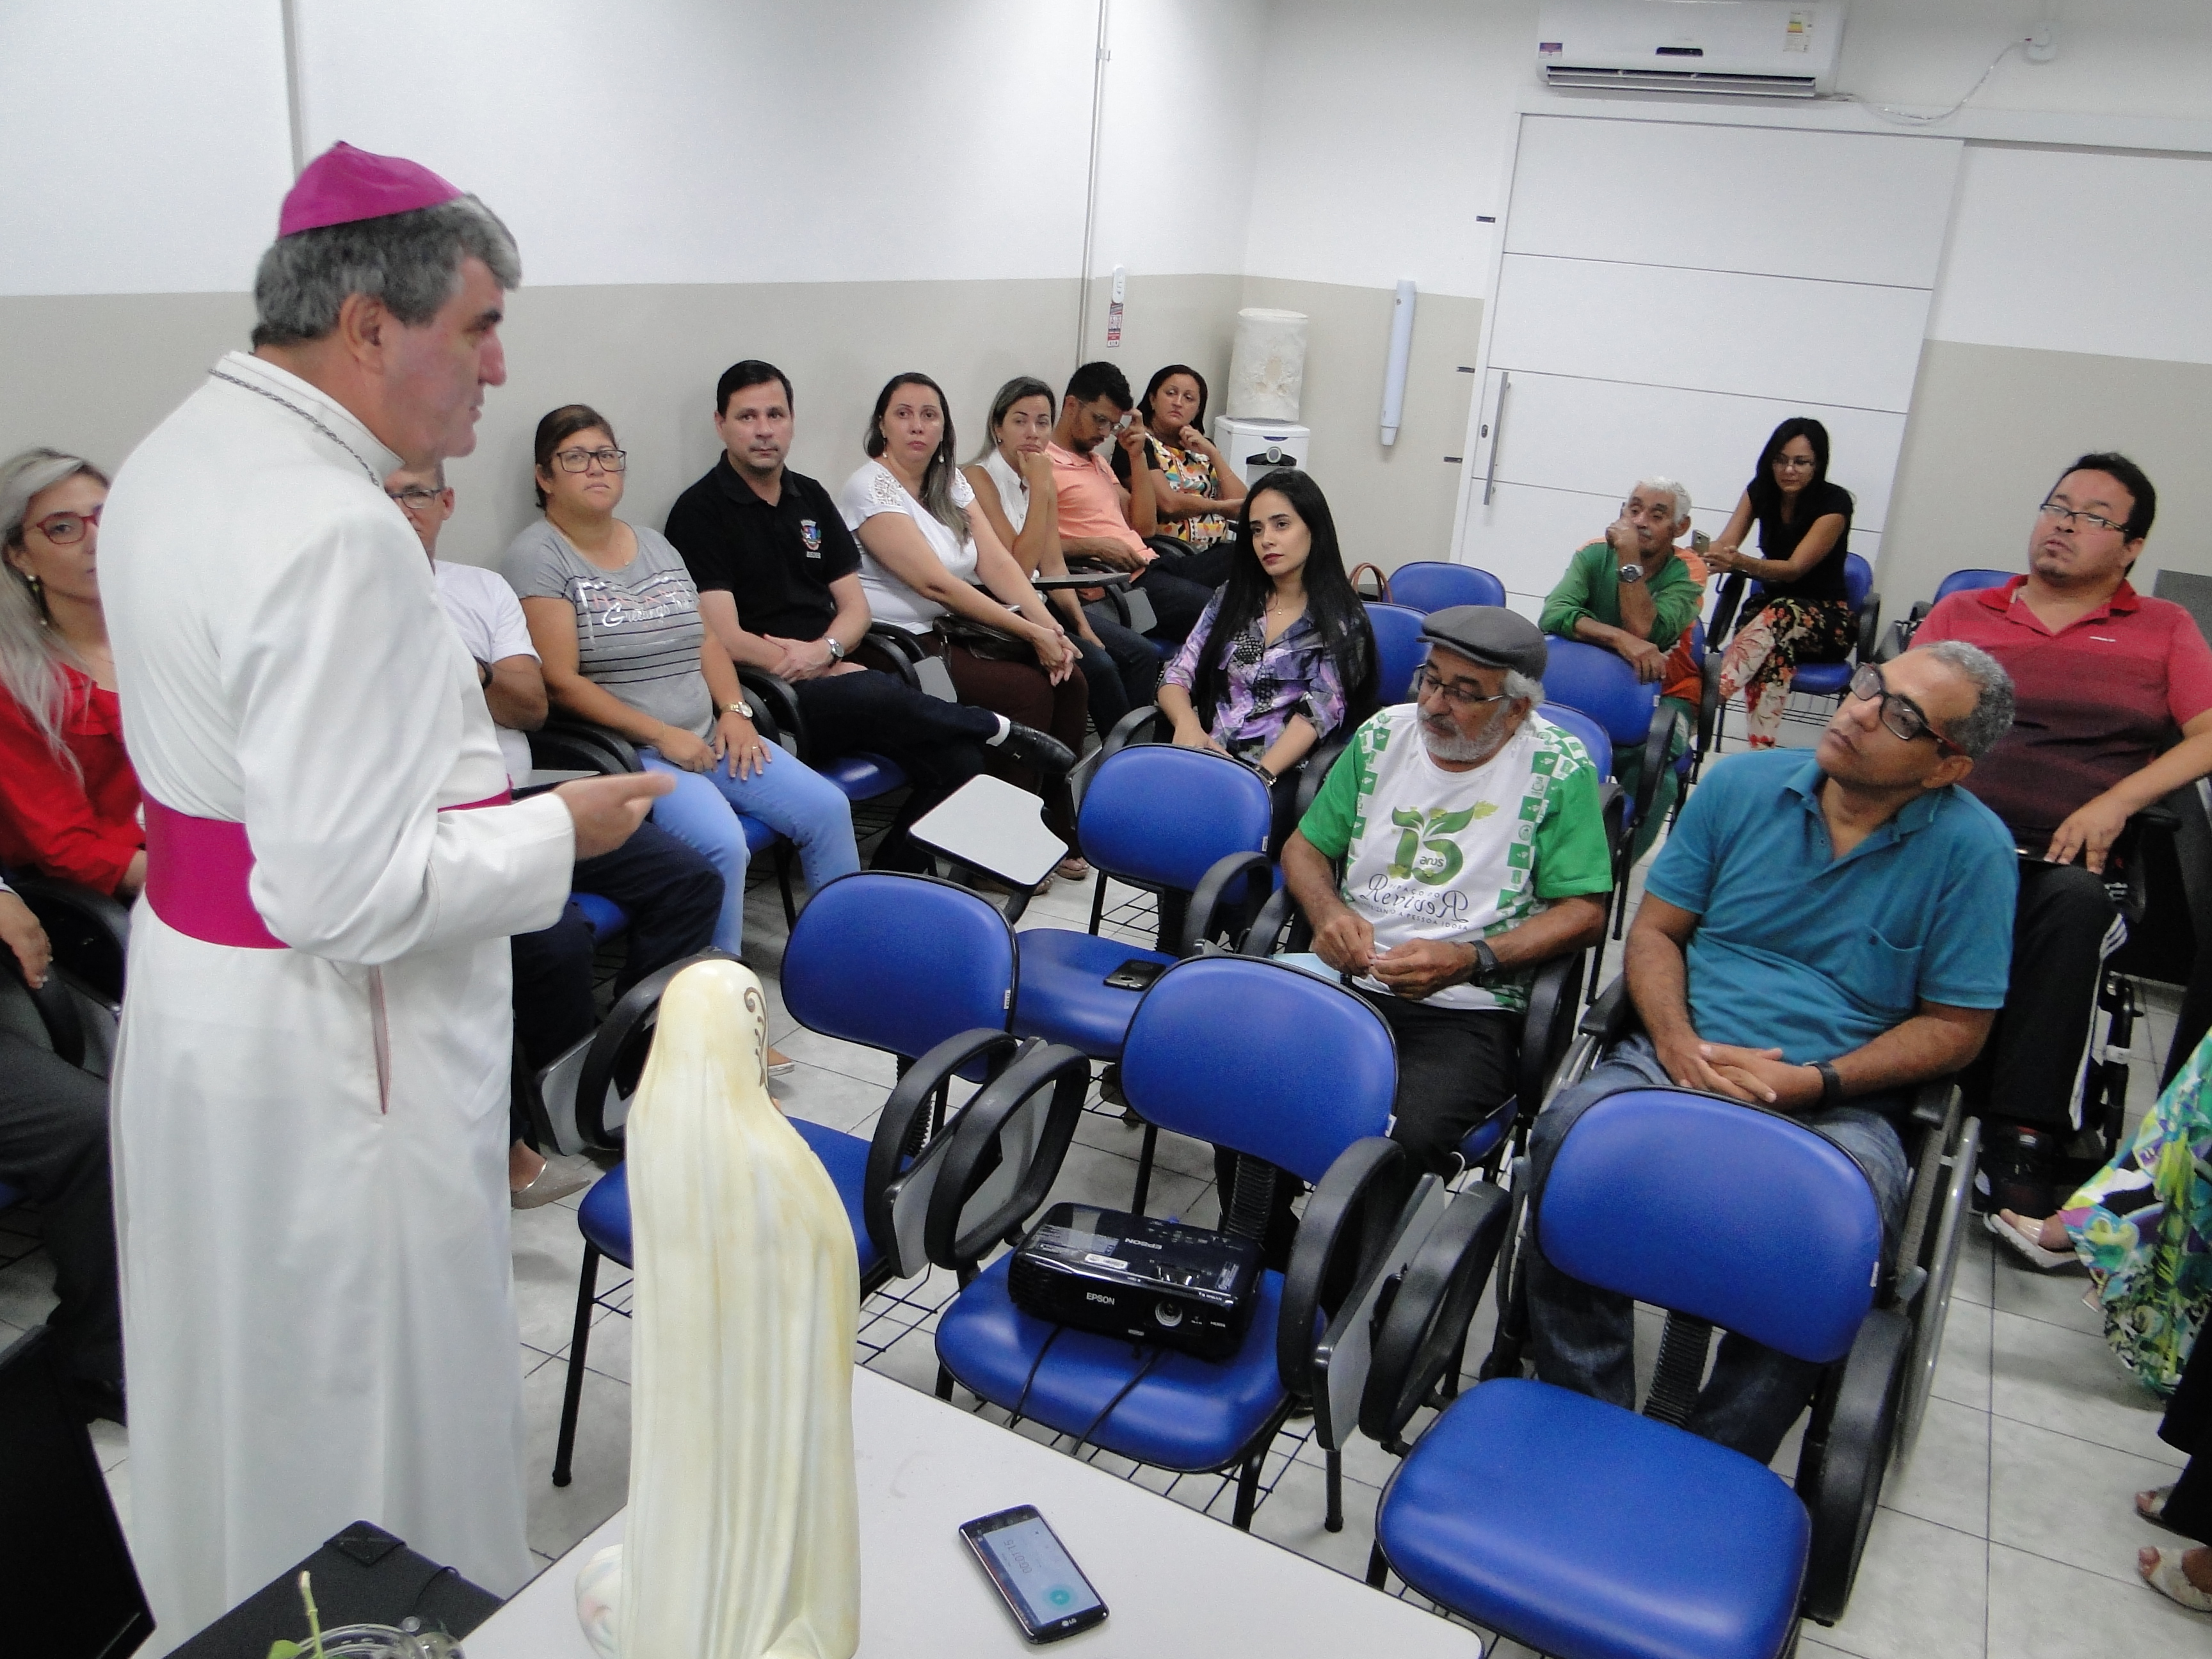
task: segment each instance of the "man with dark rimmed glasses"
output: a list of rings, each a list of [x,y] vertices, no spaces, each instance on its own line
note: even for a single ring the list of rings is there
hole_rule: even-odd
[[[2020,853],[2020,887],[2010,988],[1983,1058],[1965,1079],[1969,1100],[1984,1118],[1983,1170],[1993,1232],[2039,1267],[2072,1262],[2071,1248],[2045,1249],[2040,1227],[2065,1194],[2053,1185],[2072,1121],[2102,961],[2126,938],[2106,882],[2116,842],[2130,817],[2212,771],[2212,650],[2184,607],[2136,592],[2127,579],[2154,519],[2156,491],[2141,469],[2122,454],[2083,454],[2052,485],[2033,522],[2025,574],[1994,588],[1954,593],[1936,605],[1915,637],[1921,645],[1952,639],[1977,645],[2005,666],[2017,684],[2017,720],[1965,785],[2004,821]]]
[[[1731,756],[1707,771],[1651,868],[1625,952],[1628,990],[1643,1026],[1615,1044],[1582,1081],[1560,1091],[1538,1117],[1530,1142],[1536,1193],[1568,1128],[1593,1103],[1620,1090],[1676,1085],[1792,1116],[1833,1140],[1863,1169],[1893,1233],[1910,1175],[1894,1123],[1921,1082],[1958,1071],[1978,1051],[2003,995],[2016,878],[2009,836],[1992,812],[1958,787],[2010,721],[2013,691],[2002,668],[1975,647],[1952,641],[1861,669],[1814,752],[1772,749]],[[1633,1408],[1633,1304],[1572,1279],[1529,1251],[1531,1352],[1540,1379]],[[1822,1369],[1729,1334],[1687,1426],[1765,1463],[1810,1398]]]

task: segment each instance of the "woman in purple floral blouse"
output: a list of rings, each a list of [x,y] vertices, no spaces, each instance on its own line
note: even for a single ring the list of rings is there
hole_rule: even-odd
[[[1319,485],[1301,470],[1281,469],[1264,476],[1240,506],[1236,562],[1163,678],[1157,698],[1177,745],[1212,750],[1255,766],[1271,786],[1294,770],[1319,741],[1364,719],[1374,705],[1376,653],[1366,615],[1345,573],[1332,515]]]

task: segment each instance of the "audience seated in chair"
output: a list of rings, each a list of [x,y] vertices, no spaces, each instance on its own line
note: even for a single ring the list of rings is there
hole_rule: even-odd
[[[1147,443],[1146,430],[1132,414],[1133,400],[1125,375],[1111,363],[1096,362],[1082,365],[1069,380],[1047,451],[1053,469],[1061,543],[1066,557],[1135,573],[1132,586],[1146,594],[1158,622],[1150,636],[1169,645],[1181,644],[1198,620],[1212,592],[1227,577],[1227,548],[1219,544],[1197,556],[1164,555],[1146,542],[1159,530],[1153,491],[1159,476],[1148,467],[1133,469],[1125,488],[1098,447],[1109,440],[1133,456]]]
[[[116,1242],[111,1194],[107,1091],[103,1080],[24,1036],[0,1030],[0,1184],[44,1206],[44,1242],[53,1265],[58,1307],[45,1320],[57,1342],[61,1373],[82,1415],[124,1420],[124,1380]],[[0,975],[17,972],[33,990],[46,984],[51,968],[51,945],[37,918],[16,895],[0,880],[0,950],[13,959]]]
[[[1861,1164],[1893,1233],[1911,1176],[1893,1121],[1909,1109],[1915,1085],[1957,1071],[1978,1052],[2002,1000],[2014,893],[2014,857],[2002,823],[1959,785],[2010,720],[2011,686],[2002,670],[1982,653],[1955,643],[1863,668],[1813,754],[1781,750],[1728,757],[1706,773],[1655,863],[1626,949],[1627,987],[1644,1030],[1619,1042],[1581,1082],[1561,1090],[1537,1118],[1530,1146],[1535,1192],[1573,1121],[1596,1101],[1623,1089],[1675,1085],[1791,1115],[1833,1140]],[[1528,1255],[1531,1347],[1540,1379],[1633,1408],[1632,1311],[1627,1298],[1569,1279],[1532,1248]],[[1686,1426],[1765,1463],[1815,1388],[1820,1369],[1730,1333]]]
[[[1146,442],[1134,450],[1118,445],[1112,460],[1116,476],[1127,487],[1131,466],[1139,460],[1154,472],[1152,494],[1158,527],[1202,554],[1232,537],[1236,507],[1246,495],[1246,485],[1203,431],[1209,390],[1201,374],[1186,364],[1171,364],[1155,372],[1134,410],[1146,434]]]
[[[1540,717],[1544,638],[1528,621],[1504,608],[1456,606],[1430,615],[1424,635],[1431,647],[1411,705],[1383,709],[1359,728],[1282,852],[1285,878],[1313,928],[1315,952],[1382,1015],[1396,1040],[1399,1073],[1392,1135],[1438,1174],[1453,1173],[1460,1139],[1516,1092],[1519,1032],[1534,968],[1601,939],[1613,877],[1595,769],[1579,744]]]
[[[1936,604],[1914,638],[1917,645],[1960,639],[1984,649],[2011,672],[2017,684],[2018,718],[1966,784],[2004,823],[2021,857],[2010,987],[1984,1059],[1966,1080],[1970,1100],[1984,1118],[1984,1164],[1993,1188],[1989,1208],[2024,1218],[2031,1233],[2066,1194],[2052,1185],[2071,1113],[2103,958],[2120,942],[2116,905],[2105,887],[2116,843],[2129,817],[2212,771],[2212,651],[2185,609],[2136,592],[2126,580],[2154,520],[2156,492],[2142,471],[2120,454],[2087,454],[2067,469],[2051,489],[2031,529],[2027,573],[1997,587],[1957,592]]]
[[[1723,698],[1744,696],[1751,747],[1773,746],[1798,664],[1844,660],[1851,647],[1853,619],[1845,582],[1845,561],[1853,505],[1850,493],[1828,481],[1829,437],[1821,422],[1801,416],[1784,421],[1771,434],[1725,531],[1705,551],[1710,569],[1759,580],[1765,592],[1760,611],[1740,627],[1723,661],[1720,681]],[[1739,545],[1756,521],[1763,557],[1742,553]]]
[[[1042,733],[1015,729],[989,709],[948,702],[853,659],[870,629],[872,612],[860,578],[861,551],[824,485],[786,466],[794,428],[794,396],[781,370],[749,359],[726,369],[718,384],[715,428],[725,452],[708,473],[678,496],[666,520],[666,537],[681,554],[699,591],[702,616],[738,665],[767,670],[792,684],[812,744],[825,754],[876,753],[900,767],[912,784],[908,799],[874,857],[878,868],[920,869],[927,861],[907,839],[907,825],[983,769],[985,748],[1012,739],[1050,754],[1058,745]]]
[[[1603,536],[1577,550],[1542,608],[1540,625],[1545,633],[1604,646],[1629,663],[1641,682],[1668,682],[1669,657],[1698,618],[1703,602],[1702,574],[1687,566],[1674,543],[1689,532],[1691,502],[1687,489],[1670,478],[1656,476],[1639,480]],[[1680,783],[1671,763],[1658,779],[1651,808],[1639,825],[1630,858],[1641,860],[1673,806]],[[1686,742],[1697,719],[1697,702],[1669,697],[1677,726],[1668,756],[1670,763]],[[1616,778],[1632,799],[1638,789],[1643,758],[1641,749],[1624,745],[1616,760]]]
[[[1013,781],[1045,796],[1047,823],[1071,850],[1057,872],[1066,879],[1082,879],[1089,871],[1074,852],[1073,805],[1065,777],[1084,738],[1089,690],[1075,647],[979,509],[972,489],[955,463],[955,431],[942,389],[926,374],[896,375],[878,393],[865,443],[869,458],[839,489],[836,506],[861,547],[860,581],[875,617],[921,635],[925,649],[941,657],[961,702],[995,714],[1004,723],[994,757]]]
[[[123,725],[96,574],[97,527],[108,481],[87,461],[48,449],[33,449],[0,465],[0,538],[8,574],[0,577],[0,864],[77,883],[128,902],[144,884],[146,861],[137,781],[124,747]]]
[[[1018,376],[1005,383],[993,400],[984,454],[963,470],[981,509],[1026,576],[1066,577],[1068,574],[1059,532],[1057,492],[1047,450],[1054,409],[1050,387],[1033,377]],[[1092,724],[1103,738],[1132,708],[1151,702],[1161,668],[1158,653],[1143,636],[1124,625],[1103,600],[1084,606],[1077,591],[1060,589],[1050,596],[1082,658]]]
[[[1303,471],[1285,468],[1268,474],[1242,505],[1238,538],[1228,546],[1229,572],[1162,678],[1158,702],[1179,746],[1211,750],[1254,766],[1277,797],[1277,846],[1290,830],[1285,815],[1297,771],[1319,743],[1366,718],[1376,704],[1379,668],[1372,626],[1345,572],[1333,517],[1319,485]]]
[[[402,468],[386,478],[386,493],[404,511],[432,562],[442,608],[475,663],[512,787],[521,787],[532,770],[526,732],[544,725],[549,703],[538,659],[519,599],[495,571],[437,560],[435,544],[456,503],[441,465],[420,472]],[[577,861],[571,878],[573,889],[613,900],[629,917],[626,958],[614,984],[615,997],[657,969],[703,950],[711,940],[724,896],[721,878],[701,854],[648,821],[615,851]],[[511,936],[515,1036],[524,1064],[533,1075],[594,1030],[593,931],[572,896],[560,921],[546,929]],[[552,1166],[542,1154],[518,1097],[510,1152],[510,1184],[517,1207],[535,1207],[577,1190],[597,1176],[588,1166]]]
[[[632,526],[614,515],[623,495],[625,458],[606,419],[583,404],[552,410],[539,422],[535,440],[537,495],[545,517],[518,534],[506,552],[506,576],[520,595],[553,706],[577,718],[610,727],[637,744],[644,768],[672,776],[676,787],[655,803],[652,820],[706,857],[725,884],[714,945],[734,956],[741,951],[748,848],[740,811],[796,842],[811,890],[860,867],[848,804],[842,792],[757,731],[728,651],[701,619],[698,592],[675,549],[656,531]]]

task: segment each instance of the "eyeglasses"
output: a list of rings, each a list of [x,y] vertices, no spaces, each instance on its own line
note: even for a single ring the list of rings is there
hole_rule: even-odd
[[[1802,458],[1781,455],[1775,458],[1774,465],[1780,468],[1790,470],[1811,470],[1817,465],[1816,459],[1809,457]]]
[[[626,452],[619,448],[608,447],[593,450],[568,449],[556,452],[553,457],[562,471],[573,474],[586,473],[595,461],[604,471],[620,474],[625,470]]]
[[[1446,682],[1425,665],[1415,671],[1412,684],[1413,698],[1417,702],[1423,701],[1433,691],[1440,694],[1451,707],[1463,709],[1508,700],[1506,694],[1485,695],[1475,690],[1470,690],[1462,683]]]
[[[46,539],[57,545],[71,545],[82,540],[88,526],[96,526],[100,520],[103,507],[97,506],[82,514],[67,512],[54,514],[35,522],[34,526]]]
[[[398,490],[387,490],[388,497],[404,509],[411,512],[427,509],[437,501],[442,491],[419,486],[410,486]]]
[[[2063,507],[2047,500],[2039,507],[2039,515],[2063,527],[2070,530],[2079,526],[2124,533],[2125,526],[2096,514]]]
[[[1851,696],[1862,701],[1880,700],[1880,720],[1884,727],[1900,739],[1908,742],[1925,735],[1942,751],[1963,755],[1963,749],[1935,730],[1923,712],[1909,697],[1887,690],[1879,667],[1869,664],[1857,669],[1848,686]]]

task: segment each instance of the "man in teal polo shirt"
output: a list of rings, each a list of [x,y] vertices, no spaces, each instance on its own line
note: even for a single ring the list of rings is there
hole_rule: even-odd
[[[1700,1090],[1795,1117],[1839,1145],[1865,1170],[1893,1232],[1910,1174],[1894,1125],[1919,1083],[1958,1071],[1976,1055],[2005,996],[2017,878],[2013,838],[1990,811],[1957,786],[2010,723],[2014,692],[2006,672],[1978,648],[1953,641],[1862,669],[1814,753],[1778,749],[1733,756],[1708,771],[1652,869],[1626,951],[1628,990],[1644,1028],[1617,1043],[1582,1082],[1560,1092],[1539,1117],[1531,1140],[1537,1191],[1571,1122],[1595,1100],[1625,1089],[1671,1085]],[[1634,1401],[1632,1303],[1571,1279],[1529,1253],[1531,1347],[1540,1378],[1628,1407]],[[1821,1370],[1731,1333],[1688,1425],[1765,1463],[1811,1396]]]
[[[1698,616],[1704,600],[1702,581],[1685,565],[1674,544],[1689,530],[1691,503],[1687,489],[1672,479],[1656,476],[1640,480],[1622,506],[1620,516],[1601,538],[1579,549],[1545,602],[1539,624],[1545,634],[1595,644],[1615,652],[1647,683],[1662,680],[1668,654]],[[1671,763],[1662,770],[1650,809],[1638,828],[1632,858],[1642,858],[1674,805],[1680,783]],[[1624,744],[1614,755],[1614,777],[1632,798],[1640,778],[1642,749]],[[1668,750],[1670,763],[1686,742],[1697,712],[1676,698],[1663,702],[1675,716],[1675,735]]]

